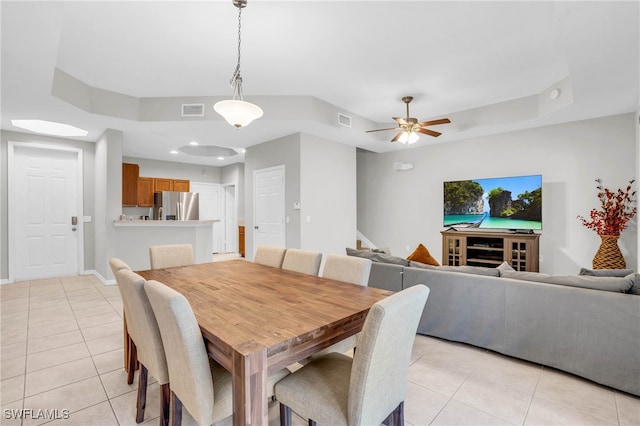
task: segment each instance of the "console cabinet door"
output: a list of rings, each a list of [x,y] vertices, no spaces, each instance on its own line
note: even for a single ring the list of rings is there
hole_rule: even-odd
[[[534,244],[534,240],[522,238],[505,238],[505,243],[504,260],[513,268],[517,271],[537,272],[539,269],[539,262],[538,245]]]
[[[466,264],[466,237],[462,236],[447,236],[443,236],[443,255],[442,264],[450,266],[460,266]]]

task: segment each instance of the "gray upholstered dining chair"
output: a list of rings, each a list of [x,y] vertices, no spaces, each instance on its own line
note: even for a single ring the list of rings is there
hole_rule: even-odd
[[[430,291],[425,285],[418,284],[388,297],[374,304],[369,311],[362,330],[358,348],[353,358],[343,354],[333,353],[312,361],[276,384],[275,390],[277,399],[280,403],[280,425],[291,425],[291,409],[304,418],[310,419],[309,424],[316,422],[327,425],[348,425],[352,426],[381,424],[387,418],[388,424],[404,425],[404,406],[410,358],[418,324]]]
[[[326,258],[322,274],[322,277],[347,282],[364,286],[367,286],[371,269],[372,261],[368,259],[351,256],[330,254]],[[357,346],[359,334],[357,334],[342,340],[312,356],[313,358],[325,355],[332,352],[344,353],[351,350]]]
[[[287,249],[282,263],[282,269],[294,271],[316,276],[318,276],[321,262],[322,260],[322,253],[298,249]]]
[[[170,267],[190,265],[194,264],[194,259],[193,248],[191,244],[174,244],[172,245],[161,245],[151,246],[149,249],[150,261],[151,269],[165,268]]]
[[[118,258],[111,258],[109,261],[110,267],[115,277],[117,271],[121,270],[122,269],[126,269],[131,270],[130,266],[120,259]]]
[[[123,332],[125,345],[124,347],[126,364],[125,368],[127,371],[127,384],[132,384],[133,382],[136,366],[134,365],[137,361],[135,350],[132,354],[132,341],[128,331],[126,320],[126,312],[124,312],[124,303],[123,306]],[[131,270],[130,266],[120,259],[118,258],[111,258],[109,261],[110,267],[115,278],[117,272],[122,269]]]
[[[141,423],[144,418],[149,371],[157,381],[160,386],[160,425],[168,425],[170,400],[169,377],[163,344],[156,319],[144,289],[145,279],[128,269],[123,268],[116,271],[116,279],[123,302],[131,348],[130,347],[129,369],[133,371],[133,365],[137,359],[140,365],[138,384],[138,394],[136,406],[136,422]]]
[[[259,245],[256,250],[253,262],[256,263],[261,264],[278,268],[281,268],[285,256],[286,248],[271,246]]]
[[[369,278],[372,262],[371,260],[352,256],[329,254],[326,258],[324,267],[322,273],[322,277],[367,286]]]
[[[180,293],[157,281],[150,280],[145,282],[144,287],[152,306],[163,340],[168,367],[173,405],[173,414],[172,425],[181,425],[183,405],[199,425],[210,425],[233,414],[232,391],[232,379],[230,373],[214,361],[209,358],[197,320],[187,299]],[[273,396],[275,383],[290,373],[285,369],[270,375],[267,380],[269,397]]]

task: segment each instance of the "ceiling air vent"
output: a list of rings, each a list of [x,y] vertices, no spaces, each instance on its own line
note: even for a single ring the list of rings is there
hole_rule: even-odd
[[[338,124],[346,127],[351,128],[351,117],[341,113],[338,113]]]
[[[203,117],[204,115],[204,104],[182,104],[182,117]]]

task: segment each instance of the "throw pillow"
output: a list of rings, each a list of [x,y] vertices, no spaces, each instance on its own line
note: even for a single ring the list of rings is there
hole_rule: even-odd
[[[504,273],[507,272],[512,272],[516,270],[513,268],[505,261],[496,268],[499,272],[500,276],[504,276]]]
[[[440,265],[436,259],[432,257],[428,249],[424,245],[420,243],[416,249],[407,257],[407,260],[412,261],[416,261],[421,263],[431,265],[438,266]]]

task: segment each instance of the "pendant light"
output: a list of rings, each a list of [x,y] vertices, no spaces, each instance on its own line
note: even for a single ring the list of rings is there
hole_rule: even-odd
[[[244,101],[243,97],[242,82],[242,78],[240,72],[241,48],[241,14],[242,10],[247,4],[247,0],[232,0],[232,2],[238,9],[238,54],[237,65],[230,82],[233,92],[233,96],[231,100],[225,100],[217,102],[214,106],[214,110],[219,114],[230,124],[238,129],[249,124],[254,120],[262,117],[263,113],[262,109],[254,104]]]

